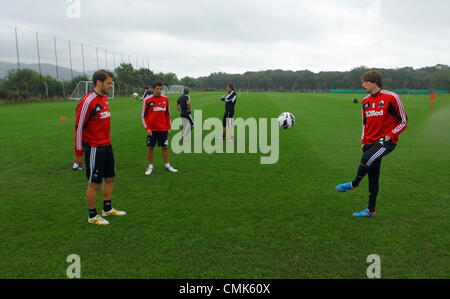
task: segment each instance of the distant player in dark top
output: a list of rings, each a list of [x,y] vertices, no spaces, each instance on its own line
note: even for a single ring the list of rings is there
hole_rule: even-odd
[[[78,103],[76,111],[75,140],[74,145],[75,151],[76,163],[82,164],[84,151],[86,163],[86,174],[89,184],[87,190],[86,196],[89,213],[88,222],[97,225],[107,225],[109,222],[97,214],[96,205],[97,192],[103,181],[103,196],[104,202],[102,216],[122,216],[127,213],[114,209],[111,202],[112,196],[114,179],[116,175],[113,151],[111,144],[110,129],[110,110],[107,96],[113,84],[113,74],[105,70],[100,70],[95,72],[93,76],[94,90],[86,96]]]
[[[182,117],[183,128],[182,132],[183,140],[188,138],[189,132],[193,129],[194,125],[194,122],[191,113],[191,101],[189,95],[189,89],[185,88],[183,92],[183,95],[178,99],[177,104],[177,109],[180,113],[181,119]]]
[[[148,96],[143,100],[142,117],[143,125],[147,133],[147,143],[148,151],[147,149],[148,168],[144,175],[151,175],[153,171],[154,148],[156,144],[161,147],[166,171],[173,172],[179,172],[170,165],[169,158],[169,150],[168,152],[169,141],[168,137],[170,132],[171,124],[169,104],[169,98],[162,95],[163,85],[161,82],[156,82],[153,86],[153,94]]]
[[[223,118],[223,139],[226,139],[226,133],[227,129],[228,129],[230,133],[230,137],[229,141],[232,142],[234,141],[233,119],[235,112],[235,107],[237,100],[237,95],[234,89],[234,88],[233,84],[228,84],[227,87],[227,94],[222,97],[221,100],[226,102],[225,103],[225,112]]]
[[[382,89],[382,77],[377,71],[369,71],[362,76],[362,86],[369,94],[362,102],[362,149],[364,153],[354,181],[344,184],[338,185],[335,189],[339,192],[347,192],[358,187],[362,179],[368,174],[369,180],[369,200],[368,209],[353,214],[354,217],[373,217],[377,215],[376,210],[376,204],[379,188],[379,181],[382,158],[393,151],[398,143],[400,134],[406,130],[408,121],[406,111],[400,98],[397,94]]]
[[[142,97],[137,100],[142,101],[149,96],[153,94],[152,89],[151,91],[149,87],[144,87],[144,93]]]

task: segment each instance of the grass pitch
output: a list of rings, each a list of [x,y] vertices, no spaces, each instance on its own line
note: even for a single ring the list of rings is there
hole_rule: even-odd
[[[175,174],[164,172],[162,158],[158,149],[155,156],[155,173],[150,177],[143,176],[146,166],[145,134],[140,118],[141,103],[127,98],[110,99],[112,118],[112,136],[117,168],[117,177],[113,199],[114,206],[127,211],[127,217],[111,219],[111,226],[99,227],[88,224],[85,200],[86,179],[84,172],[72,172],[75,102],[39,103],[0,105],[0,278],[66,278],[67,255],[80,254],[82,278],[366,278],[367,256],[371,254],[381,255],[382,278],[450,278],[449,262],[450,142],[450,96],[440,96],[432,109],[426,96],[402,96],[409,116],[409,128],[401,137],[399,147],[383,161],[378,209],[379,217],[374,219],[352,219],[351,214],[367,207],[367,178],[357,190],[347,194],[340,194],[333,190],[336,185],[353,179],[360,159],[360,106],[352,103],[354,95],[276,93],[241,93],[238,100],[236,117],[276,117],[282,112],[293,112],[299,123],[292,129],[280,132],[280,160],[275,165],[259,165],[260,154],[172,154],[171,163],[181,171]],[[222,117],[224,106],[219,99],[221,93],[208,93],[204,96],[195,93],[191,95],[193,108],[203,110],[203,117]],[[178,117],[174,106],[177,96],[171,96],[172,115]],[[59,120],[60,116],[67,116],[67,121]],[[97,207],[101,208],[100,193]]]

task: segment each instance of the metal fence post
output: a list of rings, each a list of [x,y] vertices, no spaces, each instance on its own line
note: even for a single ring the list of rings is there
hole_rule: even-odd
[[[36,33],[36,40],[37,52],[38,64],[39,70],[40,82],[43,83],[42,76],[41,62],[40,55],[39,37],[38,32],[36,32]],[[41,98],[42,100],[42,96],[41,94]],[[44,85],[41,86],[44,87]],[[48,94],[47,97],[48,99]]]
[[[86,76],[85,62],[84,51],[84,46],[82,42],[81,45],[82,58],[83,72],[84,76]]]
[[[55,55],[56,71],[56,78],[58,82],[59,80],[59,75],[58,64],[57,49],[56,38],[54,35],[54,45]]]
[[[19,81],[17,88],[18,88],[19,98],[21,98],[20,81],[20,66],[19,49],[18,40],[17,27],[14,27],[15,31],[15,35],[16,49],[17,61],[18,79],[18,83]]]
[[[71,77],[72,82],[74,78],[73,76],[73,72],[72,57],[71,48],[71,44],[70,40],[68,40],[69,52],[70,67]]]

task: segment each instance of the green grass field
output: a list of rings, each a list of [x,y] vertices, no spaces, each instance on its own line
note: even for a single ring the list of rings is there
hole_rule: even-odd
[[[449,256],[450,160],[450,96],[440,96],[432,109],[427,96],[402,96],[410,119],[408,130],[402,135],[399,147],[383,161],[378,209],[379,217],[375,219],[352,219],[351,214],[367,207],[367,178],[360,188],[348,194],[340,194],[333,190],[336,185],[353,179],[360,159],[360,106],[351,103],[355,95],[280,93],[241,93],[238,101],[236,117],[276,117],[285,110],[294,113],[298,121],[294,128],[280,133],[280,160],[275,165],[260,165],[260,154],[172,154],[171,163],[181,171],[176,174],[165,173],[159,149],[155,157],[155,173],[150,177],[144,176],[146,161],[145,135],[140,118],[141,103],[127,98],[111,99],[112,133],[117,169],[113,204],[128,212],[126,217],[110,219],[111,226],[99,227],[88,224],[85,200],[86,179],[84,172],[72,172],[75,102],[31,103],[0,106],[0,278],[65,278],[68,254],[80,254],[82,278],[366,278],[367,256],[371,254],[381,255],[382,278],[450,278]],[[204,96],[193,93],[193,108],[203,110],[203,117],[223,117],[223,103],[218,100],[221,93],[208,93]],[[178,116],[173,105],[177,96],[171,96],[173,116]],[[60,116],[67,116],[67,121],[59,120]]]

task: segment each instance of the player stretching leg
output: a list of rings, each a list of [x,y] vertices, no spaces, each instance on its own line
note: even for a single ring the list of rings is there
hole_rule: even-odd
[[[122,216],[126,214],[124,211],[118,211],[112,207],[111,199],[112,201],[113,184],[115,176],[115,167],[110,135],[110,112],[107,95],[112,87],[114,75],[106,70],[99,70],[94,73],[93,78],[93,82],[95,86],[94,91],[85,96],[78,104],[76,112],[75,146],[75,162],[79,164],[83,163],[83,150],[84,150],[86,162],[86,173],[89,183],[86,194],[86,198],[89,212],[88,222],[97,225],[108,225],[109,222],[97,214],[96,203],[97,193],[102,182],[104,180],[102,189],[104,202],[102,216]]]
[[[153,171],[153,166],[154,148],[156,144],[161,147],[166,171],[173,172],[179,172],[170,165],[168,148],[169,142],[168,138],[170,131],[171,125],[169,103],[169,98],[161,95],[163,87],[162,82],[156,82],[153,86],[153,95],[148,96],[143,100],[142,121],[147,134],[147,143],[148,151],[147,149],[148,168],[144,175],[151,175]]]
[[[375,71],[369,71],[362,76],[362,86],[369,95],[362,101],[362,123],[363,127],[362,142],[362,149],[364,153],[354,181],[344,184],[338,185],[335,189],[339,192],[347,192],[358,187],[362,179],[368,174],[369,182],[369,202],[368,209],[353,214],[354,217],[372,217],[376,216],[376,204],[379,188],[379,181],[382,158],[392,152],[395,148],[398,142],[400,134],[406,130],[408,121],[406,112],[402,102],[397,94],[382,89],[382,79],[380,74]]]

